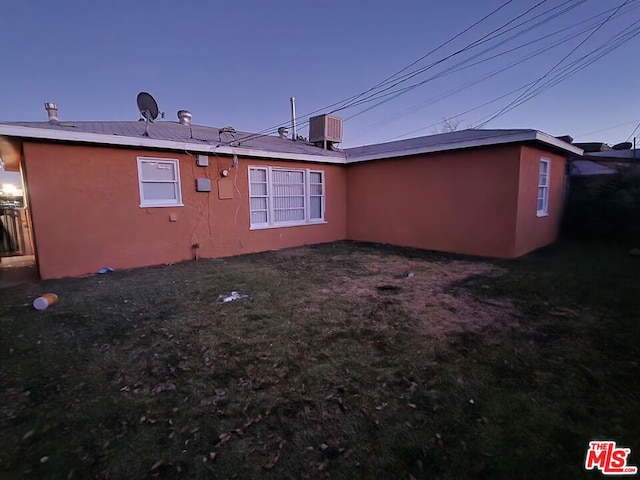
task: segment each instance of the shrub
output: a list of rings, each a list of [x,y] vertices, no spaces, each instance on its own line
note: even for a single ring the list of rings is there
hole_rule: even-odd
[[[611,241],[627,243],[635,243],[640,242],[640,168],[634,165],[613,175],[607,176],[581,177],[575,177],[571,179],[564,223],[564,235],[570,239]]]

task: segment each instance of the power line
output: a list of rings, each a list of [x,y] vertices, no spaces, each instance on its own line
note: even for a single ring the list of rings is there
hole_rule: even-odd
[[[568,0],[510,28],[504,30],[504,28],[533,10],[547,0],[543,0],[508,22],[461,49],[445,57],[415,71],[408,73],[391,85],[362,99],[345,104],[328,112],[333,113],[384,98],[386,99],[346,119],[347,120],[370,110],[431,81],[444,75],[451,70],[505,43],[561,15],[585,2],[587,0]],[[471,57],[427,79],[391,92],[384,93],[396,86],[444,61],[449,59],[458,54],[492,40],[539,18],[572,2],[577,2],[563,10],[552,15],[519,32]]]
[[[640,127],[640,123],[638,123],[638,124],[634,129],[627,139],[626,138],[626,142],[629,142],[636,132]]]
[[[386,84],[391,80],[418,63],[437,51],[441,49],[472,29],[487,19],[501,10],[514,1],[512,0],[508,0],[497,8],[492,11],[460,32],[431,50],[410,64],[404,67],[393,74],[367,90],[355,96],[350,98],[354,100],[369,92],[374,90]]]
[[[451,119],[455,119],[462,116],[482,108],[498,101],[526,88],[528,86],[533,83],[533,81],[529,83],[510,91],[507,93],[481,104],[457,114],[447,118]],[[423,131],[434,126],[438,125],[442,121],[438,121],[433,123],[408,132],[385,139],[382,141],[391,141],[397,139]]]
[[[482,76],[482,77],[466,83],[403,111],[389,118],[383,119],[356,132],[356,134],[351,136],[351,139],[356,138],[379,128],[397,119],[447,98],[518,65],[554,48],[560,43],[571,39],[581,35],[597,25],[599,21],[590,25],[583,30],[564,36],[552,45],[541,48],[507,65]],[[431,78],[442,77],[480,64],[498,57],[552,37],[591,20],[602,16],[606,11],[570,26],[561,29],[549,34],[545,37],[536,39],[525,43],[504,51],[492,56],[471,64],[464,65],[465,61],[461,62],[450,68]],[[346,118],[345,122],[370,110],[386,102],[382,101]],[[470,59],[476,58],[492,49],[487,49]],[[387,100],[388,101],[405,92],[402,90]]]
[[[512,23],[547,1],[548,0],[540,0],[537,4],[527,10],[500,27],[468,45],[464,48],[419,70],[418,73],[413,72],[403,76],[401,82],[405,81],[414,76],[458,54],[492,39],[487,37],[499,31]],[[340,104],[351,102],[369,92],[374,88],[386,85],[391,78],[397,76],[397,72],[385,81],[379,83],[377,87],[373,87],[365,91],[304,115],[302,117],[309,117],[314,114],[321,112],[340,105],[340,107],[333,110],[329,113],[331,113],[351,107]],[[499,11],[502,8],[512,2],[508,1],[500,7],[465,29],[454,37],[437,48],[434,51],[446,45],[451,41]],[[283,122],[276,125],[250,135],[238,140],[241,141],[247,141],[262,135],[276,131],[279,126],[287,122]],[[422,60],[432,52],[430,52],[400,71],[404,71],[412,65]],[[301,124],[302,127],[309,123],[308,120]],[[562,5],[569,3],[574,0],[567,0]],[[556,10],[559,7],[555,7],[547,11]]]
[[[556,85],[570,76],[585,68],[612,51],[640,34],[640,27],[634,27],[638,22],[634,22],[622,31],[599,46],[563,68],[558,74],[539,87],[524,98],[516,105],[512,109],[529,100],[543,91]],[[508,93],[451,117],[449,118],[456,118],[474,111],[523,89],[528,89],[536,84],[538,80],[534,80]],[[433,124],[392,138],[392,139],[399,138],[415,133],[438,124],[439,122]],[[588,58],[596,54],[594,58]],[[581,65],[575,66],[581,62]]]
[[[497,33],[515,21],[521,18],[548,0],[542,0],[532,7],[531,7],[505,24],[493,30],[479,39],[452,53],[426,66],[405,75],[392,84],[387,86],[383,89],[360,100],[352,102],[344,106],[334,109],[331,113],[372,101],[387,95],[394,95],[394,92],[382,95],[383,93],[388,91],[412,78],[413,78],[450,59],[464,52],[494,39],[532,20],[532,19],[526,21],[500,33]],[[426,83],[432,79],[428,79],[418,83],[411,87],[405,87],[405,93]],[[543,13],[555,10],[559,7],[557,6]],[[567,0],[562,5],[569,3],[575,0]],[[579,0],[578,5],[585,2],[587,0]]]
[[[477,127],[481,128],[487,124],[510,110],[512,106],[516,105],[518,101],[522,99],[530,90],[532,88],[549,75],[561,64],[588,40],[603,26],[624,6],[632,0],[626,0],[621,4],[620,4],[612,14],[608,17],[593,31],[549,70],[536,81],[532,87],[530,87],[519,95],[516,99],[512,101]]]
[[[376,130],[402,117],[438,102],[472,86],[490,78],[530,59],[554,48],[559,44],[581,35],[597,25],[600,21],[590,24],[584,29],[576,33],[566,35],[550,46],[541,48],[518,60],[470,82],[466,83],[411,107],[390,117],[382,119],[355,132],[350,138],[357,138],[365,134]],[[445,76],[477,65],[525,47],[545,40],[604,15],[615,9],[613,8],[561,29],[531,41],[522,44],[471,64],[462,65],[466,62],[460,62],[452,68],[443,71],[441,76]],[[345,122],[368,111],[379,104],[377,104],[345,118]],[[482,55],[492,49],[486,49],[470,59],[472,59]],[[638,8],[638,4],[630,8],[625,14],[630,10]],[[623,15],[622,10],[615,15]]]
[[[521,96],[510,103],[511,106],[500,115],[505,114],[532,99],[544,91],[549,89],[594,63],[605,55],[609,53],[640,34],[640,27],[636,27],[628,32],[624,32],[634,25],[631,25],[611,39],[610,39],[599,47],[595,49],[566,66],[552,78],[529,93],[524,97]],[[599,53],[595,57],[574,68],[577,63],[581,62],[595,53]],[[492,119],[490,118],[480,123],[476,128],[480,128]],[[614,39],[616,43],[609,45]]]
[[[614,129],[619,127],[636,123],[639,120],[633,120],[629,121],[618,124],[611,126],[606,127],[598,130],[589,132],[577,134],[575,138],[580,138],[589,136],[595,134]]]
[[[419,74],[438,64],[442,63],[457,54],[499,37],[506,33],[529,23],[533,20],[541,17],[565,5],[570,4],[572,0],[568,0],[561,5],[547,10],[511,28],[501,32],[500,31],[538,6],[545,2],[540,2],[522,14],[477,40],[471,43],[462,49],[439,60],[417,70],[408,73],[399,78],[396,78],[391,86],[389,86],[389,79],[393,79],[427,56],[424,56],[366,91],[342,101],[334,103],[329,107],[341,105],[330,113],[342,110],[373,101],[385,98],[386,99],[348,118],[352,118],[407,92],[414,88],[434,79],[465,68],[469,68],[473,66],[535,42],[529,42],[470,65],[462,66],[465,64],[489,51],[495,50],[496,47],[542,24],[547,22],[571,9],[575,8],[586,1],[584,0],[574,3],[561,12],[557,12],[553,15],[543,19],[536,24],[513,35],[507,39],[483,51],[479,54],[473,56],[421,82],[405,87],[388,92],[391,89],[410,78]],[[519,92],[523,88],[528,89],[522,93],[513,101],[509,103],[515,107],[533,97],[529,93],[537,93],[556,84],[585,67],[598,58],[571,71],[564,69],[557,75],[550,80],[531,92],[531,91],[544,77],[544,76],[533,82],[528,83],[526,86],[515,90]],[[615,9],[613,13],[603,22],[580,44],[553,68],[547,74],[551,72],[596,32],[600,28],[608,21],[619,13],[621,9],[631,0],[627,0]],[[386,83],[387,85],[385,89],[371,94],[365,98],[361,98],[365,93],[373,91]],[[463,88],[467,88],[472,85],[464,84],[462,88],[447,92],[442,98],[452,95]],[[268,130],[239,139],[239,141],[247,141],[269,130]],[[501,69],[484,76],[481,81],[505,70]],[[557,47],[556,44],[542,50],[547,50]],[[569,29],[574,27],[589,20],[572,25]],[[299,124],[302,127],[310,122],[306,121]],[[603,12],[591,18],[596,18],[605,14]],[[319,112],[326,109],[319,109],[308,115]],[[482,105],[483,106],[494,102],[495,99]],[[482,18],[486,18],[498,10],[494,10],[494,12]],[[578,35],[575,34],[564,38],[570,37],[572,38]],[[454,39],[442,44],[440,48]],[[535,51],[534,54],[530,54],[528,58],[535,56]],[[482,21],[481,19],[473,25],[476,25]],[[459,37],[463,32],[454,37],[455,38]],[[500,8],[504,7],[507,4],[503,4]],[[477,108],[468,110],[471,111],[476,110]],[[474,84],[478,82],[468,82]],[[503,98],[508,95],[498,97]],[[585,32],[589,30],[585,28]]]

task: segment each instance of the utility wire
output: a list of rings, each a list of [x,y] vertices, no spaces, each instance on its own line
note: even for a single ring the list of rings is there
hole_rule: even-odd
[[[560,44],[582,35],[600,23],[596,22],[589,25],[581,31],[564,36],[549,46],[541,48],[501,68],[491,72],[439,95],[411,107],[388,118],[383,119],[355,132],[349,137],[353,139],[362,136],[409,114],[417,111],[458,93],[509,69],[514,67],[556,47]],[[582,21],[528,42],[519,45],[486,58],[470,64],[464,65],[464,61],[442,72],[439,76],[440,78],[445,76],[483,63],[504,55],[545,40],[578,26],[600,17],[614,9],[611,9],[588,18]],[[380,102],[345,118],[345,122],[362,114],[383,103]],[[477,58],[491,49],[486,49],[479,54],[475,55],[470,59]],[[628,10],[638,8],[637,5]],[[622,11],[616,15],[623,15]],[[404,93],[400,90],[399,94]]]
[[[482,108],[505,98],[519,91],[524,89],[533,83],[533,81],[529,83],[508,92],[507,93],[488,101],[474,107],[466,110],[455,115],[448,117],[448,119],[455,119]],[[425,130],[432,127],[436,126],[442,122],[438,121],[433,123],[405,133],[388,138],[383,140],[384,142],[402,138]]]
[[[508,25],[512,23],[546,1],[544,0],[517,17],[513,19],[504,25],[468,45],[464,48],[433,63],[416,71],[405,74],[399,81],[397,78],[390,88],[387,86],[383,92],[377,92],[364,99],[360,98],[367,92],[374,90],[378,86],[383,85],[387,80],[380,82],[375,86],[364,92],[348,99],[349,103],[344,103],[345,101],[333,103],[332,106],[341,105],[330,113],[349,108],[371,101],[377,100],[387,96],[392,96],[386,102],[402,94],[407,92],[411,89],[416,88],[426,82],[445,75],[454,71],[464,68],[468,68],[474,65],[482,62],[480,61],[466,67],[460,66],[468,62],[472,59],[489,51],[494,49],[499,45],[505,43],[505,41],[500,42],[499,44],[485,50],[478,55],[476,55],[454,66],[449,68],[443,72],[430,78],[425,81],[387,93],[383,93],[387,90],[418,74],[423,72],[432,67],[447,60],[455,55],[487,41],[492,40],[501,35],[503,35],[508,31],[512,30],[532,21],[533,19],[528,20],[517,25],[505,31],[498,33]],[[530,27],[525,30],[511,36],[508,40],[520,35],[529,30],[549,21],[553,18],[562,14],[571,9],[576,7],[584,2],[586,0],[582,0],[568,7],[563,11],[547,18],[539,22],[532,27]],[[614,11],[612,15],[598,26],[595,31],[590,34],[581,44],[583,43],[605,23],[619,12],[622,7],[627,4],[630,0],[627,0]],[[388,78],[391,79],[395,77],[417,63],[431,53],[430,51],[429,53]],[[569,0],[560,5],[546,11],[534,17],[534,18],[538,18],[571,2],[571,0]],[[537,81],[527,85],[528,91],[522,92],[518,98],[521,98],[541,80],[539,78]],[[261,135],[262,131],[257,134],[249,135],[243,138],[238,139],[240,142],[249,140]],[[484,60],[482,61],[486,61],[506,53],[509,51],[507,51]],[[385,102],[383,101],[378,104],[368,108],[365,112]],[[298,125],[302,128],[308,121]],[[588,21],[586,20],[574,25],[570,29],[579,24]],[[492,13],[484,17],[484,19],[497,11],[496,9]],[[451,40],[440,45],[443,46],[453,40],[452,38]],[[509,50],[512,51],[518,48],[521,48],[525,45]],[[595,18],[602,15],[602,14],[600,14],[590,18]],[[461,35],[464,32],[460,32],[455,38]],[[354,115],[355,116],[364,113],[364,111]],[[476,25],[482,21],[480,20],[473,25]],[[312,114],[320,111],[325,109],[322,109],[312,113]],[[503,4],[500,8],[504,7],[507,4]],[[471,27],[470,27],[464,31],[468,31]],[[530,44],[535,42],[529,42]],[[488,78],[486,75],[484,78]],[[560,62],[561,64],[564,59]],[[521,89],[516,89],[517,91]]]
[[[502,32],[498,33],[513,22],[521,18],[548,0],[542,0],[532,7],[531,7],[505,24],[493,30],[479,39],[454,52],[419,69],[403,76],[390,85],[385,86],[383,89],[362,99],[347,104],[330,111],[332,113],[356,106],[381,97],[383,93],[388,91],[405,82],[462,53],[494,39],[532,20],[531,19],[516,26]],[[428,79],[412,87],[412,89],[426,83],[431,80]],[[574,0],[567,0],[562,5],[569,3]],[[555,7],[547,11],[548,12],[559,8]],[[587,0],[580,0],[578,4],[585,2]]]
[[[531,30],[549,21],[586,2],[588,0],[568,0],[512,27],[504,30],[506,26],[521,18],[548,0],[543,0],[511,20],[463,48],[441,59],[413,72],[408,73],[391,85],[382,90],[368,96],[362,99],[345,104],[330,111],[330,114],[379,99],[391,96],[387,100],[380,102],[372,107],[367,108],[363,113],[397,97],[432,80],[444,76],[442,72],[417,83],[392,92],[384,93],[390,89],[450,58],[458,54],[494,39],[531,22],[536,19],[573,2],[574,3],[560,12],[557,12],[552,15],[521,31],[516,33],[495,45],[447,69],[446,72],[475,58],[514,38],[518,37]],[[301,127],[303,127],[310,122],[302,122]]]
[[[536,81],[533,86],[522,92],[519,96],[478,126],[478,128],[482,128],[483,126],[507,112],[521,99],[536,85],[541,81],[547,77],[570,56],[574,53],[599,30],[603,26],[624,6],[632,0],[626,0],[620,4],[612,14],[608,17],[593,31],[549,70]]]
[[[522,99],[521,102],[527,101],[544,90],[556,85],[570,76],[585,68],[593,63],[603,56],[617,48],[640,34],[640,27],[634,27],[638,22],[636,21],[612,38],[608,40],[590,52],[566,66],[552,78],[529,94],[529,97]],[[480,105],[455,115],[449,118],[456,118],[476,110],[521,90],[528,89],[536,84],[539,80],[534,80],[506,94],[491,100]],[[392,139],[399,138],[415,133],[440,123],[439,121],[434,124],[393,137]],[[595,58],[590,58],[595,54]],[[580,66],[575,66],[581,62]]]
[[[638,124],[629,136],[625,141],[628,142],[633,138],[635,133],[637,132],[640,127],[640,123],[638,123]]]
[[[634,124],[639,121],[637,120],[633,120],[625,122],[611,126],[610,126],[594,131],[583,133],[576,135],[576,138],[581,138],[585,137],[606,131],[632,124]],[[640,126],[640,122],[638,125]]]
[[[579,32],[571,34],[561,38],[551,46],[543,47],[503,67],[486,74],[472,81],[466,83],[401,112],[389,118],[384,119],[356,132],[356,134],[351,136],[352,139],[359,137],[358,133],[363,132],[368,133],[377,129],[391,122],[408,114],[419,110],[458,93],[529,60],[545,52],[557,47],[558,43],[564,42],[581,35],[586,31],[595,26],[595,24]],[[456,65],[457,68],[444,71],[440,77],[469,68],[541,41],[543,41],[557,34],[565,32],[567,27],[547,35],[545,38],[539,38],[512,48],[477,62],[468,65],[460,66],[463,62]],[[386,102],[382,101],[372,106],[358,112],[346,118],[345,122],[366,112]],[[600,14],[568,27],[572,28],[594,18],[603,15]],[[390,100],[405,92],[401,91],[386,101]]]
[[[542,0],[518,16],[463,48],[455,52],[416,71],[411,72],[403,76],[390,86],[369,96],[357,101],[351,100],[364,94],[360,94],[350,98],[350,102],[345,104],[344,101],[340,106],[333,109],[328,113],[333,113],[381,98],[388,95],[394,95],[390,100],[419,86],[433,79],[431,78],[400,91],[383,94],[386,91],[396,86],[446,60],[458,54],[494,39],[553,11],[573,2],[577,0],[568,0],[510,28],[505,30],[505,27],[516,21],[547,1],[548,0]],[[532,29],[578,6],[587,0],[579,0],[564,10],[540,21],[534,25],[520,32],[513,35],[506,40],[499,43],[500,45],[513,38],[519,36]],[[263,134],[269,130],[265,130],[238,140],[242,141],[246,141],[252,138]],[[306,121],[298,125],[301,129],[310,122]],[[331,106],[339,105],[342,102],[337,102]],[[483,53],[496,47],[497,45],[484,51]],[[437,78],[441,75],[437,75],[433,78]],[[313,113],[327,109],[321,109]],[[478,55],[471,57],[475,59]],[[378,85],[383,85],[383,81]],[[471,59],[467,59],[464,63]]]
[[[544,83],[528,93],[523,97],[521,96],[510,103],[510,107],[501,114],[505,114],[532,99],[544,91],[560,83],[569,77],[582,70],[612,51],[618,48],[623,44],[634,38],[640,34],[640,27],[636,27],[627,33],[623,31],[596,49],[581,57],[565,67],[553,77]],[[573,68],[576,64],[589,57],[595,53],[599,53],[595,57],[575,68]],[[493,119],[490,118],[479,124],[477,128],[481,128],[489,121]],[[617,43],[608,45],[614,38]],[[630,29],[633,25],[626,28],[625,30]],[[495,117],[494,113],[491,117]],[[615,37],[622,37],[617,39]]]
[[[332,113],[347,108],[344,103],[353,101],[376,88],[384,85],[399,74],[422,60],[427,56],[453,41],[453,40],[496,13],[505,6],[509,4],[513,0],[510,0],[499,7],[455,36],[408,66],[402,69],[375,86],[365,91],[309,113],[302,116],[304,118],[329,109],[335,107],[339,107],[329,112]],[[490,40],[489,36],[499,31],[520,18],[548,0],[540,0],[537,4],[500,27],[468,45],[463,49],[448,56],[423,68],[429,68],[451,57],[460,53],[466,49],[468,49]],[[246,137],[239,139],[239,141],[245,141],[276,131],[286,121],[273,126]],[[568,3],[574,0],[567,0],[562,5]],[[302,127],[310,122],[304,121]],[[401,80],[405,82],[408,78]],[[404,75],[413,75],[414,73]],[[559,7],[554,7],[553,10]]]
[[[508,0],[497,8],[487,14],[479,20],[475,22],[452,37],[431,50],[410,64],[404,67],[367,90],[349,99],[350,100],[354,100],[380,87],[385,85],[399,75],[420,62],[425,59],[430,55],[441,49],[486,20],[501,10],[514,1],[512,0]]]

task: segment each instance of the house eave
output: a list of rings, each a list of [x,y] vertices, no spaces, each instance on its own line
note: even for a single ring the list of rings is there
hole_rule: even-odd
[[[256,158],[264,158],[318,163],[345,164],[345,157],[280,152],[225,145],[216,145],[173,141],[141,137],[134,137],[81,132],[72,132],[30,127],[7,125],[0,124],[0,136],[28,139],[46,140],[114,146],[156,149],[209,154],[234,155]]]
[[[538,141],[557,148],[566,152],[581,156],[584,152],[582,149],[543,132],[536,131],[536,140]]]
[[[566,152],[578,155],[582,155],[583,150],[560,140],[552,136],[539,131],[528,131],[515,134],[510,134],[450,143],[416,147],[408,149],[401,149],[394,151],[380,152],[373,154],[355,156],[351,157],[347,154],[346,164],[400,157],[463,149],[512,143],[521,143],[535,141],[551,146]]]
[[[253,158],[261,158],[331,164],[347,164],[455,150],[513,143],[538,142],[558,150],[576,155],[583,155],[583,150],[545,133],[534,130],[455,142],[430,145],[351,156],[346,152],[340,156],[318,155],[267,150],[237,146],[182,142],[144,137],[135,137],[120,135],[109,135],[97,133],[63,131],[51,129],[0,124],[0,136],[26,139],[47,140],[102,145],[166,150],[209,154],[236,155]]]

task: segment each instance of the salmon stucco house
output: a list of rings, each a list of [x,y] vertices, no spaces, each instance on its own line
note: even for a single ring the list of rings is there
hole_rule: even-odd
[[[6,171],[21,171],[25,195],[26,222],[41,279],[88,274],[106,266],[119,269],[184,261],[195,257],[212,258],[348,239],[491,257],[515,258],[557,240],[564,201],[566,157],[583,153],[578,147],[536,130],[467,130],[341,150],[330,148],[337,132],[328,132],[340,119],[325,116],[317,117],[308,142],[290,140],[284,136],[256,135],[192,124],[185,114],[178,122],[158,121],[146,130],[144,121],[91,122],[13,122],[0,124],[0,154]]]

